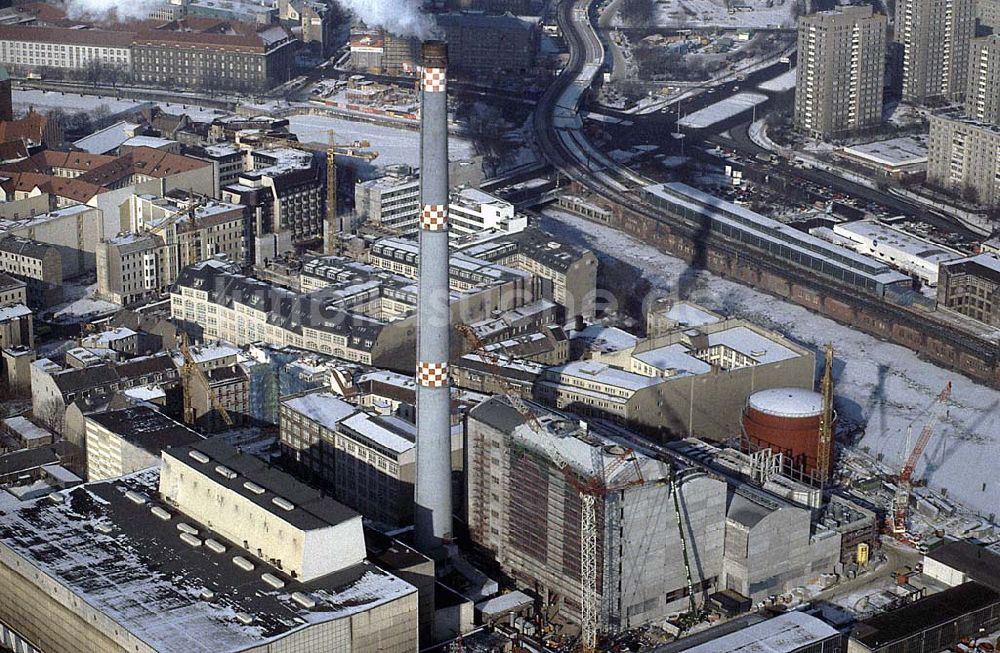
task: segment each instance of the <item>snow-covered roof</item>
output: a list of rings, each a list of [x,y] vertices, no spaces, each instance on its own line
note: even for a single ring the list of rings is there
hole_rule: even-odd
[[[873,249],[882,246],[889,246],[898,251],[931,263],[937,263],[963,257],[960,252],[888,226],[873,220],[862,220],[845,223],[834,224],[833,232],[856,243],[867,245]]]
[[[32,314],[32,311],[26,306],[22,304],[15,304],[0,308],[0,322],[5,322],[11,320],[20,318]]]
[[[844,152],[879,164],[892,167],[927,163],[928,157],[928,148],[925,142],[911,137],[901,137],[892,139],[856,145],[844,148]]]
[[[216,343],[208,343],[189,347],[189,351],[194,362],[201,364],[202,363],[210,362],[229,357],[237,357],[240,353],[240,348],[221,341]],[[183,361],[182,357],[179,363]]]
[[[117,341],[139,335],[135,331],[127,327],[117,327],[117,328],[102,332],[89,337],[86,339],[89,346],[106,346]]]
[[[18,435],[22,440],[27,441],[46,439],[51,437],[51,433],[43,428],[36,425],[23,416],[15,416],[2,420],[5,427]]]
[[[777,342],[745,326],[738,326],[733,328],[708,334],[709,347],[724,346],[739,352],[754,359],[758,364],[767,364],[798,357],[797,353]]]
[[[638,337],[619,328],[606,326],[599,324],[594,324],[586,327],[581,331],[571,333],[571,339],[580,338],[589,341],[593,345],[607,352],[624,350],[635,346],[638,341]]]
[[[683,301],[674,303],[664,314],[666,318],[681,325],[691,327],[696,327],[715,323],[720,321],[720,317],[705,309],[689,302]]]
[[[548,368],[564,378],[573,378],[585,381],[592,381],[614,387],[635,391],[660,383],[662,379],[635,374],[597,361],[587,360],[572,362],[564,365]]]
[[[165,399],[166,395],[164,390],[161,387],[153,385],[139,386],[126,389],[123,393],[132,398],[143,401],[153,401]]]
[[[330,392],[323,391],[306,394],[282,400],[282,404],[290,409],[323,426],[332,429],[336,427],[337,423],[351,416],[357,409]]]
[[[120,121],[104,129],[92,133],[74,142],[73,145],[77,148],[92,154],[104,154],[114,151],[126,141],[131,138],[140,125],[125,121]]]
[[[364,413],[358,413],[342,421],[341,425],[357,434],[398,454],[406,453],[415,447],[415,427],[407,428],[408,423],[398,419],[388,422]],[[402,436],[399,432],[407,432],[413,439]]]
[[[146,136],[137,136],[128,139],[121,144],[122,146],[143,147],[143,146],[158,149],[175,144],[177,141],[158,137]]]
[[[767,101],[769,97],[756,93],[738,93],[690,114],[677,121],[679,127],[695,129],[705,129],[717,123],[724,121]]]
[[[515,590],[481,602],[476,604],[475,608],[485,615],[491,616],[498,615],[517,610],[533,604],[533,599],[522,592]]]
[[[840,636],[838,631],[819,619],[801,612],[792,611],[773,618],[687,649],[680,649],[687,653],[718,653],[722,651],[729,653],[795,653],[810,645],[822,642],[828,639]]]
[[[823,410],[822,395],[811,390],[800,388],[775,388],[760,391],[751,395],[748,400],[748,406],[756,410],[770,415],[784,417],[809,417],[819,415]]]
[[[711,371],[711,365],[691,355],[689,348],[681,343],[676,343],[634,355],[634,358],[650,366],[660,370],[671,370],[675,372],[670,376],[682,376],[704,374]]]
[[[211,653],[257,649],[287,634],[354,615],[415,593],[415,587],[366,561],[304,584],[291,578],[283,589],[276,589],[261,578],[264,571],[281,579],[287,574],[218,535],[158,500],[158,468],[110,481],[94,483],[57,493],[59,501],[42,498],[20,503],[12,497],[0,497],[0,540],[8,551],[73,596],[88,604],[152,649],[165,653]],[[221,553],[204,546],[195,547],[180,538],[177,522],[184,521],[199,533],[199,540],[207,536],[221,544]],[[244,571],[232,562],[237,555],[253,561],[254,571]],[[164,522],[150,511],[154,505],[174,517]],[[294,599],[293,591],[316,603],[308,609]],[[237,619],[239,612],[251,616],[252,622],[246,626]]]

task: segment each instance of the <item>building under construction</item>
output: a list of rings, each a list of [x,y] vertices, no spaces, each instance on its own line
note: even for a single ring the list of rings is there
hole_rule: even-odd
[[[672,469],[670,464],[632,452],[590,430],[585,423],[531,404],[538,421],[527,420],[503,397],[494,397],[471,410],[467,422],[468,518],[473,541],[492,551],[504,570],[521,583],[540,592],[551,611],[579,624],[583,592],[596,589],[598,629],[612,631],[637,626],[687,608],[692,588],[696,594],[712,586],[722,570],[726,484],[692,469]],[[581,568],[586,567],[584,503],[588,494],[594,498],[591,551],[595,572],[592,579],[581,579]],[[689,579],[682,551],[692,550]],[[683,527],[679,528],[674,498],[674,486]]]
[[[779,469],[759,470],[748,455],[689,439],[670,448],[646,447],[628,433],[609,426],[593,427],[555,411],[496,396],[471,410],[467,417],[466,450],[468,524],[473,541],[491,552],[503,570],[520,585],[539,592],[550,616],[582,625],[585,644],[588,631],[614,633],[679,613],[700,612],[710,594],[726,589],[756,601],[805,585],[830,572],[843,571],[846,557],[841,546],[859,531],[874,537],[875,514],[851,508],[849,519],[821,507],[821,492],[782,476]],[[647,455],[622,445],[631,441]]]

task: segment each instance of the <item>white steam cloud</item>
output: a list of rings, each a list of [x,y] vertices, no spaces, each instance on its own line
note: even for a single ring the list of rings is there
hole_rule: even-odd
[[[87,18],[92,19],[141,20],[149,18],[152,11],[162,4],[162,0],[66,0],[65,9],[68,17],[75,19]]]
[[[433,19],[421,10],[422,0],[337,0],[341,5],[369,27],[380,27],[397,36],[425,39],[434,35],[436,28]]]

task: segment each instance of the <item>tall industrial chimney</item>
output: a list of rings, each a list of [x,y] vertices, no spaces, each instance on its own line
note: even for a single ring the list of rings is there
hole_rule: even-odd
[[[447,44],[439,41],[426,41],[422,46],[421,168],[420,172],[421,198],[417,349],[417,419],[415,515],[415,537],[417,547],[426,552],[434,551],[452,538],[451,450],[450,437],[450,381],[448,365],[451,322],[449,302],[449,206],[447,98],[446,86]]]

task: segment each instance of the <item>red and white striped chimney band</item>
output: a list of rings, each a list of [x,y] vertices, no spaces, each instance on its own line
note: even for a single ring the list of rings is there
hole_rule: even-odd
[[[423,90],[426,92],[444,92],[446,89],[446,69],[442,68],[424,68],[422,77],[423,81]]]
[[[441,231],[448,229],[448,221],[449,213],[447,205],[424,205],[421,213],[420,224],[421,229],[429,231]]]
[[[446,387],[449,383],[449,372],[447,363],[430,363],[422,362],[418,364],[417,377],[417,381],[421,386],[435,388]]]

